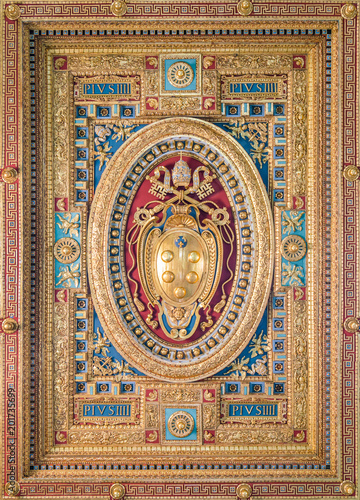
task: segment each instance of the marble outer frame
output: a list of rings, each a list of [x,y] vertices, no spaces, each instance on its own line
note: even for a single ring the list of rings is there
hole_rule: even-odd
[[[345,182],[343,187],[344,191],[344,195],[348,196],[353,194],[358,191],[358,187],[350,185]],[[336,229],[336,224],[332,231],[332,236],[334,244],[338,241],[338,237]],[[338,184],[337,183],[339,180],[337,173],[336,168],[332,178],[334,182],[335,188]],[[339,476],[337,478],[338,481],[345,477],[348,478],[349,476],[350,473],[345,472],[345,475]],[[8,338],[6,348],[14,340],[10,337],[6,337]],[[351,158],[351,154],[349,159],[346,152],[344,152],[344,157],[345,161],[349,161]],[[336,144],[334,141],[331,146],[334,153],[336,152]],[[357,258],[357,263],[353,269],[358,273],[358,255]],[[350,342],[350,339],[348,339],[345,345],[353,346],[353,342]],[[5,312],[12,311],[12,307],[9,307],[9,304],[8,304]],[[337,288],[336,282],[333,286],[333,290],[336,294]],[[260,494],[260,485],[257,490],[256,488],[254,493]],[[335,191],[334,197],[336,203],[337,199],[337,194]],[[347,210],[346,202],[344,202],[344,210]],[[336,496],[336,492],[332,489],[331,492]],[[336,385],[335,381],[333,381],[333,387],[337,386]],[[355,295],[355,299],[358,303],[357,295]],[[349,124],[345,124],[345,127],[349,127]],[[351,287],[353,286],[351,281],[349,286]],[[24,283],[24,289],[26,289],[26,283]],[[357,218],[357,214],[356,212],[355,221]],[[350,476],[353,479],[355,479],[354,476]],[[25,108],[26,110],[26,103],[24,103]],[[25,198],[25,201],[29,199],[30,198]],[[311,1],[307,3],[311,5]],[[344,21],[344,25],[348,22]],[[357,138],[355,138],[355,142],[357,142]],[[8,237],[7,234],[4,239]],[[336,7],[339,4],[335,4]],[[339,221],[339,222],[341,226],[341,221]],[[351,302],[350,300],[350,308],[351,306]],[[334,165],[336,166],[336,161]],[[348,305],[345,306],[348,308]],[[103,494],[105,495],[106,491]],[[307,497],[306,495],[303,497]],[[336,124],[335,129],[336,131]]]

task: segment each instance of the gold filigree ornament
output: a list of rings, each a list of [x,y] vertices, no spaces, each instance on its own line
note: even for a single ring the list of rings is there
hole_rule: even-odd
[[[18,496],[20,492],[20,486],[18,482],[16,481],[10,481],[5,484],[5,492],[8,496],[13,497]]]
[[[343,174],[344,178],[349,181],[352,182],[353,182],[359,178],[360,174],[360,169],[354,165],[349,165],[344,169]]]
[[[115,0],[111,5],[111,11],[115,16],[120,17],[124,16],[126,14],[127,10],[127,6],[125,1],[121,0]]]
[[[11,20],[16,20],[21,17],[21,12],[19,6],[15,4],[11,4],[6,7],[5,12],[6,17]]]
[[[305,256],[307,249],[306,243],[304,239],[297,235],[291,235],[286,237],[285,237],[281,244],[280,252],[283,257],[288,260],[293,262],[301,260]]]
[[[340,488],[341,492],[345,495],[349,496],[354,494],[356,490],[356,486],[355,485],[352,481],[346,480],[341,483]]]
[[[238,498],[243,499],[247,499],[251,497],[252,493],[252,487],[248,484],[241,484],[237,486],[236,490],[236,494]]]
[[[194,78],[194,72],[191,66],[187,63],[183,61],[177,61],[169,67],[167,73],[167,77],[171,85],[176,88],[184,88],[191,84]]]
[[[14,333],[18,330],[19,326],[16,320],[12,318],[7,318],[2,321],[2,329],[4,333],[8,333],[9,334]]]
[[[182,438],[186,437],[190,435],[194,429],[195,423],[194,419],[190,413],[183,411],[179,411],[172,414],[169,419],[167,425],[169,431],[174,437]]]
[[[2,179],[5,183],[12,184],[16,181],[18,177],[18,173],[16,169],[12,167],[7,167],[2,170],[1,175]]]
[[[233,361],[254,334],[269,296],[274,264],[274,227],[269,199],[257,168],[236,140],[213,124],[195,118],[168,118],[149,125],[131,136],[112,157],[102,177],[102,184],[96,191],[89,218],[88,273],[94,304],[107,338],[132,366],[153,377],[171,381],[194,381],[213,375]],[[241,220],[233,216],[238,209],[234,203],[245,204],[252,228],[248,254],[244,258],[236,243],[242,239]],[[186,145],[195,141],[201,150],[204,145],[226,162],[226,175],[209,161],[205,167],[194,145],[189,155]],[[128,203],[120,190],[143,157],[149,164],[133,183],[133,193]],[[221,207],[211,199],[213,184],[223,186],[223,199],[233,200],[241,188],[243,194],[237,201]],[[240,289],[242,260],[257,262],[246,289]],[[167,144],[175,138],[183,153],[169,151]],[[164,151],[168,162],[162,166],[162,157],[154,157],[155,148]],[[231,327],[224,329],[222,317],[231,317]],[[142,206],[140,193],[150,194],[150,200]],[[128,261],[124,262],[119,250],[125,246]],[[108,239],[108,233],[117,231],[117,239]],[[195,159],[196,164],[182,158],[182,154]],[[124,317],[121,309],[126,303],[129,310]],[[119,278],[115,278],[112,269],[115,264]],[[198,345],[190,343],[195,332]],[[120,205],[123,213],[121,223],[118,218]],[[228,267],[232,252],[235,263]],[[121,296],[118,291],[118,283],[123,284]],[[227,179],[236,182],[233,187]],[[221,280],[223,272],[227,277]]]
[[[348,317],[344,322],[344,328],[347,332],[351,333],[355,333],[359,331],[360,325],[360,321],[355,317]]]
[[[114,499],[121,499],[125,496],[126,490],[125,492],[125,488],[122,484],[118,483],[116,483],[112,485],[110,489],[110,496]]]
[[[253,5],[251,1],[249,0],[242,0],[238,2],[237,6],[237,10],[240,15],[245,16],[249,16],[253,11]]]
[[[341,10],[341,14],[344,19],[352,19],[356,17],[357,13],[357,6],[354,4],[349,2],[342,6]]]
[[[60,239],[55,243],[54,248],[54,255],[56,259],[60,262],[64,264],[70,264],[76,261],[80,254],[80,247],[78,243],[74,238],[65,237]]]

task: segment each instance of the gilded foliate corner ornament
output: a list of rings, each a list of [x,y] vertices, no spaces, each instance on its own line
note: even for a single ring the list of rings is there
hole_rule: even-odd
[[[356,490],[356,486],[355,485],[352,481],[346,480],[347,481],[343,481],[340,486],[341,492],[345,495],[349,496],[354,494]]]
[[[251,1],[249,0],[242,0],[238,2],[237,6],[237,10],[240,15],[245,16],[249,16],[253,11],[253,5]]]
[[[125,494],[125,488],[122,484],[118,483],[116,483],[112,485],[110,489],[110,495],[112,499],[120,499],[124,498]]]
[[[350,20],[356,17],[357,13],[357,6],[354,4],[349,2],[342,6],[341,10],[341,14],[344,19],[350,19]]]
[[[114,15],[118,17],[121,17],[125,15],[127,11],[127,6],[125,1],[121,0],[115,0],[111,5],[111,11],[113,14]]]
[[[360,174],[360,169],[354,165],[350,165],[346,166],[343,172],[343,175],[345,179],[351,182],[353,182],[357,180],[359,178]]]
[[[236,494],[238,498],[243,499],[247,499],[251,497],[252,493],[252,487],[248,484],[241,484],[237,486],[236,490]]]
[[[234,359],[241,348],[253,335],[270,291],[274,255],[272,215],[265,188],[254,164],[234,139],[214,125],[190,118],[174,118],[155,123],[133,134],[111,159],[103,175],[103,182],[96,192],[89,221],[89,275],[95,306],[107,338],[132,366],[149,375],[167,380],[197,380],[216,372]]]
[[[8,5],[5,10],[5,15],[8,19],[12,20],[16,20],[20,18],[21,14],[21,12],[19,6],[15,4],[10,4],[12,5]]]

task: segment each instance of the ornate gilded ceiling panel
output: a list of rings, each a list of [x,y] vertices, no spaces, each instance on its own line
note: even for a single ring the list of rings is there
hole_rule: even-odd
[[[357,497],[357,342],[359,326],[358,258],[357,69],[358,4],[327,1],[287,2],[251,1],[165,2],[40,2],[3,4],[4,79],[3,152],[0,189],[2,246],[0,251],[3,286],[0,296],[2,357],[3,438],[2,498],[156,499],[322,498]]]

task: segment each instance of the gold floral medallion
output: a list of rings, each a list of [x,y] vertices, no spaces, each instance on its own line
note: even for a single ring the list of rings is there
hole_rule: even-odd
[[[55,244],[54,249],[54,255],[56,259],[60,262],[64,264],[69,264],[75,262],[78,258],[80,254],[80,246],[76,240],[68,237],[60,238]]]
[[[194,72],[191,66],[187,63],[183,61],[179,61],[181,62],[176,62],[170,66],[167,72],[167,77],[171,85],[177,88],[184,88],[191,84],[194,78]]]
[[[195,424],[194,419],[191,414],[185,411],[179,411],[172,414],[169,419],[167,424],[169,432],[174,436],[179,438],[183,438],[189,436],[192,432],[194,428]]]

